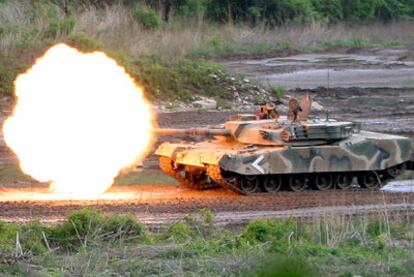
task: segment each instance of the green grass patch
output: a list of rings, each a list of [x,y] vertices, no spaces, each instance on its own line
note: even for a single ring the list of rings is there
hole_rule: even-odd
[[[378,216],[367,218],[346,218],[330,217],[316,218],[310,222],[292,220],[255,220],[239,230],[216,228],[211,224],[214,220],[211,211],[203,210],[182,220],[176,221],[166,228],[149,231],[147,227],[130,215],[107,216],[96,210],[86,209],[70,213],[64,223],[46,226],[36,222],[22,224],[6,223],[0,222],[0,257],[4,262],[0,264],[0,273],[7,276],[24,274],[53,276],[70,275],[87,271],[90,276],[101,276],[109,272],[113,275],[147,274],[166,276],[181,274],[203,276],[320,276],[321,274],[329,276],[408,276],[414,274],[414,263],[412,245],[414,226],[410,219],[404,216],[393,218]]]
[[[161,170],[153,169],[143,169],[142,171],[122,173],[114,180],[114,185],[118,185],[121,186],[126,185],[149,184],[175,184],[178,182],[176,180],[163,173]],[[21,182],[35,182],[35,180],[29,176],[23,173],[17,164],[2,164],[0,167],[0,183],[13,183],[9,185],[16,183]]]
[[[0,165],[0,182],[2,183],[23,181],[35,181],[34,179],[27,175],[23,173],[17,164],[4,164]]]
[[[238,43],[221,37],[213,36],[205,41],[205,42],[201,47],[188,50],[187,56],[191,58],[196,57],[205,57],[210,58],[219,56],[230,55],[243,54],[262,53],[275,52],[285,50],[289,50],[301,52],[305,51],[306,49],[298,46],[288,40],[276,43]]]
[[[168,62],[156,57],[141,57],[134,61],[133,75],[144,87],[149,98],[161,100],[175,100],[188,101],[192,100],[194,95],[203,95],[211,97],[226,98],[230,97],[230,92],[226,89],[226,85],[231,85],[237,82],[236,78],[231,79],[230,75],[218,64],[210,61],[184,59],[177,61],[172,61]],[[131,65],[127,68],[131,69]]]
[[[383,48],[399,46],[404,46],[412,44],[412,41],[396,40],[390,40],[374,41],[356,37],[354,38],[344,39],[340,39],[321,41],[317,47],[323,50],[339,48]]]
[[[146,169],[136,172],[132,172],[124,174],[120,174],[115,180],[114,185],[127,185],[148,184],[176,184],[177,182],[176,180],[163,173],[161,170],[153,169]]]
[[[249,54],[259,54],[277,52],[289,51],[301,53],[306,53],[314,51],[318,51],[331,50],[337,48],[371,48],[375,47],[382,48],[411,45],[413,41],[403,40],[386,40],[374,41],[356,37],[352,38],[340,39],[325,40],[309,45],[305,47],[288,40],[275,43],[254,42],[252,43],[240,43],[232,41],[230,39],[214,36],[213,36],[204,42],[204,44],[197,48],[190,49],[187,53],[187,57],[194,58],[204,57],[205,58],[212,58],[225,56]]]

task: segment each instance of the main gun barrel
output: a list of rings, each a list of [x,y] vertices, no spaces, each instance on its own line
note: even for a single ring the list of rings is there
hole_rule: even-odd
[[[154,134],[158,135],[169,136],[231,136],[231,132],[227,129],[199,128],[178,129],[162,128],[156,128],[154,129],[153,130]]]

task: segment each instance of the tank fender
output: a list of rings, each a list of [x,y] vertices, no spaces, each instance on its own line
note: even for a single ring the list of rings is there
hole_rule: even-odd
[[[163,156],[168,157],[172,159],[175,159],[177,152],[184,150],[185,148],[179,146],[179,145],[166,142],[164,143],[162,143],[157,149],[155,153],[155,154],[159,156]]]

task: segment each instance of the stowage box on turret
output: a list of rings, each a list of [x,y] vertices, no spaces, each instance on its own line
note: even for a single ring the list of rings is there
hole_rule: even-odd
[[[195,143],[188,142],[174,143],[166,142],[160,145],[156,152],[160,159],[161,169],[184,185],[198,189],[204,189],[221,186],[239,193],[247,195],[258,193],[274,194],[283,188],[298,192],[308,188],[320,190],[351,188],[355,179],[362,188],[378,189],[389,180],[399,176],[405,169],[414,170],[414,147],[412,141],[405,137],[365,131],[360,130],[359,125],[346,121],[339,121],[327,118],[321,119],[309,119],[311,100],[309,96],[304,96],[300,102],[292,99],[289,103],[289,116],[279,116],[272,103],[263,106],[260,113],[256,115],[243,114],[235,116],[222,125],[213,127],[188,129],[158,129],[154,131],[159,135],[204,136],[211,136],[215,139]]]

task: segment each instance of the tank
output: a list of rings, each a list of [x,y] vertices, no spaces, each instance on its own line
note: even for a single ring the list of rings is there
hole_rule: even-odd
[[[289,113],[285,116],[279,116],[275,105],[271,103],[265,104],[257,114],[241,114],[231,117],[229,121],[217,126],[209,126],[205,128],[177,129],[155,129],[156,135],[181,136],[187,137],[196,136],[206,137],[202,141],[196,142],[185,140],[181,142],[163,142],[154,153],[159,156],[160,168],[167,174],[178,180],[182,185],[201,190],[220,186],[244,195],[263,194],[274,194],[283,189],[299,192],[308,189],[322,190],[337,189],[351,189],[357,182],[361,188],[376,190],[382,187],[388,181],[400,175],[406,170],[414,170],[414,143],[407,137],[361,130],[359,125],[349,121],[336,120],[328,117],[323,118],[309,117],[311,106],[311,97],[305,96],[299,102],[293,99],[289,101]]]

